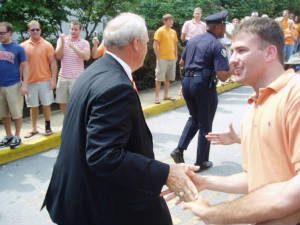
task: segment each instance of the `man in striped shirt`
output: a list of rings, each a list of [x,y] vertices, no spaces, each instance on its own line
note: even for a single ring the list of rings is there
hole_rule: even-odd
[[[70,33],[67,37],[63,33],[58,40],[56,50],[56,58],[61,61],[61,67],[58,78],[56,93],[56,102],[60,104],[60,107],[64,115],[65,114],[66,108],[67,103],[69,98],[72,87],[77,78],[80,76],[84,69],[84,60],[87,61],[90,59],[90,47],[89,42],[81,38],[80,33],[83,26],[77,21],[72,21],[70,25]]]

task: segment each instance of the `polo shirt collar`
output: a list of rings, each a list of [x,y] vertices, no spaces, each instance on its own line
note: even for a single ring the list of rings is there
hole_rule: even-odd
[[[290,80],[294,77],[295,73],[293,69],[288,69],[290,70],[287,70],[274,81],[266,87],[264,88],[259,88],[259,90],[258,94],[254,94],[248,99],[248,103],[250,104],[254,102],[258,104],[261,104],[270,94],[275,92],[278,93],[281,89],[285,87]]]
[[[44,38],[40,37],[39,41],[35,42],[33,41],[31,37],[30,37],[29,41],[30,39],[30,43],[34,44],[38,44],[42,42],[44,40],[42,39]]]
[[[201,24],[203,22],[201,20],[198,22],[197,23],[195,19],[192,19],[192,22],[195,24]]]

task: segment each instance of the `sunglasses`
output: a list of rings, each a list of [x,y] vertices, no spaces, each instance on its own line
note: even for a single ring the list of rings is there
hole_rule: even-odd
[[[37,31],[37,32],[41,30],[38,28],[35,29],[32,29],[29,31],[33,32]]]
[[[8,33],[9,32],[0,32],[0,35],[4,35]]]

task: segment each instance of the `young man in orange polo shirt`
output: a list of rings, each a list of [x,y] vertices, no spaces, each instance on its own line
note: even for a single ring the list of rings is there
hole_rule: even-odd
[[[40,25],[38,21],[34,20],[28,23],[28,31],[30,35],[30,38],[21,44],[25,49],[29,62],[28,94],[25,97],[27,106],[30,107],[30,111],[32,123],[32,131],[25,135],[24,138],[28,138],[38,133],[37,126],[37,121],[39,113],[39,106],[40,101],[43,107],[43,112],[45,120],[45,135],[51,135],[52,133],[50,122],[51,112],[50,105],[54,102],[53,94],[53,90],[56,86],[57,62],[56,63],[55,52],[53,46],[47,41],[41,37],[41,30]]]
[[[230,62],[235,71],[237,81],[253,87],[255,94],[251,96],[248,102],[253,105],[252,113],[243,121],[241,132],[241,141],[243,153],[243,172],[226,177],[210,176],[201,176],[187,171],[200,192],[205,189],[224,192],[246,194],[242,197],[233,201],[215,205],[211,205],[200,196],[195,202],[185,204],[184,208],[189,209],[207,223],[213,224],[259,223],[271,220],[271,224],[277,224],[272,220],[281,219],[286,224],[295,224],[300,222],[299,214],[300,188],[300,116],[299,112],[300,104],[300,77],[292,70],[284,71],[283,64],[284,35],[282,30],[276,22],[268,18],[255,18],[238,25],[233,33],[232,46],[233,53],[231,57]],[[240,140],[232,135],[231,140],[237,142]]]

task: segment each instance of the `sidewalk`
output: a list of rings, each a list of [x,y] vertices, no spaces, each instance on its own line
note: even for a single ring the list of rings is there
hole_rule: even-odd
[[[62,111],[58,110],[52,112],[51,117],[51,127],[54,133],[53,135],[46,137],[44,134],[45,130],[44,123],[44,119],[42,114],[39,115],[38,124],[38,128],[39,134],[27,139],[24,138],[24,135],[31,131],[31,122],[29,117],[24,119],[21,132],[22,144],[16,149],[4,148],[0,149],[0,165],[28,156],[56,147],[60,145],[60,139],[63,121],[63,116]],[[152,116],[157,115],[165,111],[184,105],[185,103],[184,99],[179,96],[179,91],[182,84],[178,81],[171,84],[169,91],[169,96],[177,99],[174,101],[161,101],[161,104],[154,104],[155,96],[155,90],[153,89],[144,90],[139,92],[139,96],[141,101],[145,117],[147,118]],[[218,94],[223,92],[239,86],[239,84],[235,83],[230,83],[218,87]],[[3,125],[0,125],[0,138],[5,137],[5,131]],[[163,86],[160,92],[160,100],[163,96]],[[12,127],[13,133],[14,131],[14,127]]]

